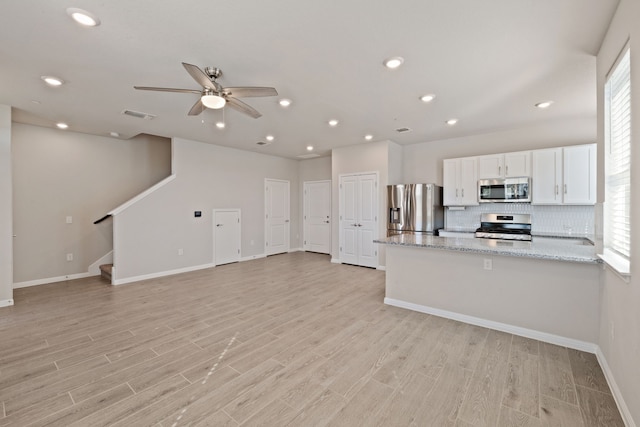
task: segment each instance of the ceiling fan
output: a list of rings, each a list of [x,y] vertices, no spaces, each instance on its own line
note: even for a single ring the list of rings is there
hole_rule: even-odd
[[[218,68],[210,67],[206,67],[204,71],[197,66],[183,62],[182,64],[186,70],[196,82],[202,86],[202,90],[153,87],[137,86],[133,87],[138,90],[144,90],[168,92],[189,93],[199,94],[200,97],[187,114],[193,116],[198,115],[203,112],[206,108],[219,109],[227,105],[254,118],[258,118],[262,115],[251,106],[237,99],[239,97],[254,97],[277,96],[276,88],[268,87],[223,87],[215,80],[222,75],[222,71]]]

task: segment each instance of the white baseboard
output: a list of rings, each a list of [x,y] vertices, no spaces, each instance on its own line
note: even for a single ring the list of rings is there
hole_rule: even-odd
[[[112,285],[118,285],[125,284],[139,281],[151,279],[173,275],[183,273],[204,269],[209,268],[215,267],[214,262],[205,264],[193,266],[177,269],[159,272],[136,276],[120,279],[113,280]]]
[[[14,300],[12,299],[7,299],[3,300],[0,300],[0,308],[3,307],[13,306],[14,304]]]
[[[288,253],[296,252],[300,251],[304,251],[304,249],[302,248],[292,248],[288,250]]]
[[[475,317],[440,309],[388,298],[385,297],[384,302],[385,304],[433,315],[458,321],[500,331],[541,341],[595,354],[598,348],[597,344],[560,336],[548,333],[503,323]]]
[[[386,266],[382,266],[380,265],[375,269],[382,271],[386,271]]]
[[[88,272],[92,274],[93,275],[100,275],[101,273],[100,269],[100,265],[107,264],[113,264],[113,250],[112,250],[97,260],[88,267]]]
[[[331,263],[340,264],[341,264],[341,263],[340,259],[338,259],[332,258],[331,261]]]
[[[602,369],[610,389],[626,427],[636,427],[636,424],[633,419],[628,407],[616,382],[612,372],[600,347],[598,346],[595,353],[598,361]]]
[[[248,261],[256,259],[264,258],[268,257],[264,253],[262,254],[254,255],[240,258],[240,262]]]
[[[46,284],[78,279],[100,275],[99,272],[95,274],[88,272],[80,273],[48,278],[40,279],[29,281],[14,283],[12,287],[15,289]]]

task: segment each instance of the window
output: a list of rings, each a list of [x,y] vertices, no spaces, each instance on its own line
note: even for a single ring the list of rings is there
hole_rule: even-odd
[[[604,253],[602,259],[622,275],[629,275],[630,271],[630,194],[631,109],[630,50],[628,46],[623,52],[608,77],[605,88],[605,182],[604,225]]]

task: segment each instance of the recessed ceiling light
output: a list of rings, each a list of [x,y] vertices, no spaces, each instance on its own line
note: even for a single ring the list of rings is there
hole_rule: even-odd
[[[553,102],[554,101],[546,101],[542,102],[535,104],[535,107],[542,109],[548,108]]]
[[[51,76],[41,76],[41,79],[46,82],[49,86],[54,86],[54,87],[62,85],[64,82],[63,80],[57,77]]]
[[[384,61],[384,65],[388,68],[391,69],[395,69],[399,67],[403,64],[404,60],[402,57],[394,57],[388,59]]]
[[[458,121],[458,119],[453,118],[448,120],[447,119],[446,124],[451,125],[455,125]]]
[[[216,122],[216,127],[220,129],[224,129],[225,127],[225,123],[223,122]]]
[[[338,125],[339,121],[335,119],[330,119],[332,120],[329,120],[328,124],[332,127],[334,127]]]
[[[306,147],[307,151],[313,151],[314,147],[311,145],[310,145]]]
[[[279,101],[279,105],[286,108],[290,106],[292,102],[290,99],[280,99]]]
[[[110,132],[110,136],[114,137],[115,138],[121,137],[119,136],[121,135],[117,132]]]
[[[274,140],[274,136],[272,135],[268,135],[265,137],[267,141],[272,141]]]
[[[368,134],[364,136],[364,139],[368,141],[371,141],[373,139],[373,135],[369,134]]]
[[[57,123],[56,126],[60,129],[67,129],[69,127],[68,124],[61,122]]]
[[[94,15],[87,11],[77,8],[69,8],[65,10],[69,16],[77,22],[84,26],[91,27],[100,25],[100,20]]]
[[[422,101],[426,103],[430,102],[434,100],[436,96],[433,94],[429,94],[425,95],[420,98],[421,100]]]

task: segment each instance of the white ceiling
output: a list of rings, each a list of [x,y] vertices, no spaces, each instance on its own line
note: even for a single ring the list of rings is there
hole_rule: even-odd
[[[619,0],[233,0],[219,1],[203,0],[16,0],[0,2],[0,104],[14,106],[14,121],[49,126],[65,120],[73,131],[106,136],[116,131],[125,139],[141,133],[190,139],[293,158],[307,152],[305,147],[312,144],[321,156],[336,147],[365,143],[363,135],[408,144],[458,137],[573,117],[596,117],[595,57]],[[186,114],[199,95],[135,91],[133,85],[200,89],[180,63],[219,67],[225,73],[217,80],[224,86],[274,86],[280,97],[241,99],[264,114],[258,120],[225,107],[226,129],[218,130],[213,124],[222,118],[221,110],[209,110],[193,118]],[[85,29],[71,20],[64,11],[69,7],[83,8],[101,18],[101,26]],[[67,81],[61,88],[50,88],[42,82],[41,75],[55,75]],[[383,59],[401,55],[406,61],[397,71],[384,68]],[[151,121],[121,115],[126,108],[158,116]],[[551,99],[555,103],[545,111],[532,107],[535,103]],[[430,104],[421,103],[419,96],[434,92],[438,97]],[[276,103],[281,96],[292,99],[293,105],[285,110]],[[270,146],[258,147],[268,133],[277,138]],[[330,128],[326,122],[333,117],[341,121],[338,127]],[[460,120],[454,127],[444,124],[452,116]],[[395,128],[410,127],[412,132],[398,134]]]

